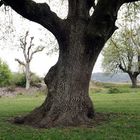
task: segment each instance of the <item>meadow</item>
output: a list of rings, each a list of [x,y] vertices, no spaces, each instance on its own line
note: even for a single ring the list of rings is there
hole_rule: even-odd
[[[26,114],[42,103],[46,96],[41,94],[29,95],[19,95],[15,97],[1,97],[0,100],[0,140],[140,140],[140,88],[135,89],[128,86],[130,85],[126,85],[106,84],[97,83],[91,86],[90,91],[90,96],[93,100],[96,112],[102,113],[106,113],[111,114],[108,120],[102,122],[94,127],[90,128],[83,128],[85,127],[77,128],[63,128],[41,129],[33,128],[29,126],[21,125],[16,125],[11,123],[7,120],[13,117],[20,115]]]

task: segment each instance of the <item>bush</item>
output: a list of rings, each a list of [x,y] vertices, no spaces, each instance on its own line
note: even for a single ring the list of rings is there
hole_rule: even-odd
[[[25,74],[21,73],[14,73],[12,77],[12,84],[16,86],[23,87],[25,87],[26,83],[26,79]]]
[[[7,86],[11,84],[12,74],[10,70],[8,65],[0,59],[0,87],[2,87]]]
[[[36,86],[43,81],[42,80],[39,76],[35,75],[37,74],[32,73],[31,76],[31,81],[30,85],[32,86]]]
[[[109,95],[110,94],[116,93],[120,93],[120,90],[118,88],[112,87],[108,90]]]
[[[21,87],[25,87],[26,85],[26,78],[24,73],[14,73],[13,76],[12,81],[13,85]],[[30,85],[33,86],[37,86],[39,82],[40,84],[41,82],[41,78],[36,75],[33,73],[31,75],[31,81]]]

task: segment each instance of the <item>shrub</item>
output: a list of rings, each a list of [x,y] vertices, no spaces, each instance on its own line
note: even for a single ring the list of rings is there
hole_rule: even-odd
[[[26,79],[25,74],[21,73],[14,73],[12,77],[12,84],[16,86],[23,87],[25,87],[26,83]]]
[[[10,70],[8,65],[3,61],[0,59],[0,87],[2,87],[10,85],[12,77],[12,74]]]
[[[116,93],[120,93],[120,90],[118,88],[112,87],[110,89],[109,87],[108,93],[111,94]]]
[[[12,81],[13,85],[21,87],[25,87],[26,85],[26,78],[24,73],[14,73],[13,76]],[[31,81],[30,85],[33,86],[37,86],[40,82],[41,84],[41,78],[36,75],[33,73],[31,75]]]
[[[32,86],[36,86],[43,81],[42,80],[39,76],[35,75],[37,74],[32,73],[31,76],[31,81],[30,85]]]

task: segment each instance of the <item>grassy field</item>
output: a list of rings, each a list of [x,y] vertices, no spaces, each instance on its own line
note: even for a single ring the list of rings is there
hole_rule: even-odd
[[[100,124],[93,128],[71,128],[61,129],[55,128],[47,130],[45,129],[36,129],[28,126],[16,125],[10,123],[6,120],[15,116],[25,114],[29,112],[34,108],[40,105],[43,101],[45,97],[43,95],[37,96],[26,96],[20,95],[16,97],[8,98],[6,97],[0,98],[0,140],[140,140],[140,89],[133,89],[128,87],[128,85],[122,85],[102,84],[98,84],[92,88],[91,87],[90,94],[91,98],[93,99],[96,112],[107,112],[116,113],[116,116],[112,115],[109,120]]]

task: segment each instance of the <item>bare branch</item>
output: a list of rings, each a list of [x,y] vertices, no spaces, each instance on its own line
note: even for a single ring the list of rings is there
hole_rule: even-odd
[[[30,40],[30,44],[28,48],[27,55],[29,60],[30,52],[31,49],[33,45],[34,46],[33,42],[32,44],[34,37],[31,37]]]
[[[124,68],[123,67],[120,63],[119,67],[122,71],[128,73],[130,71],[128,71]]]
[[[24,38],[20,39],[20,44],[21,42],[20,47],[23,51],[24,56],[26,61],[28,61],[28,58],[26,52],[27,42],[27,38],[29,34],[29,31],[27,31]]]
[[[25,63],[22,61],[18,59],[15,59],[15,61],[16,61],[21,65],[25,66]]]
[[[44,50],[46,48],[44,47],[39,47],[41,46],[37,47],[37,49],[31,53],[31,55],[29,59],[29,61],[31,61],[33,57],[33,55]]]

